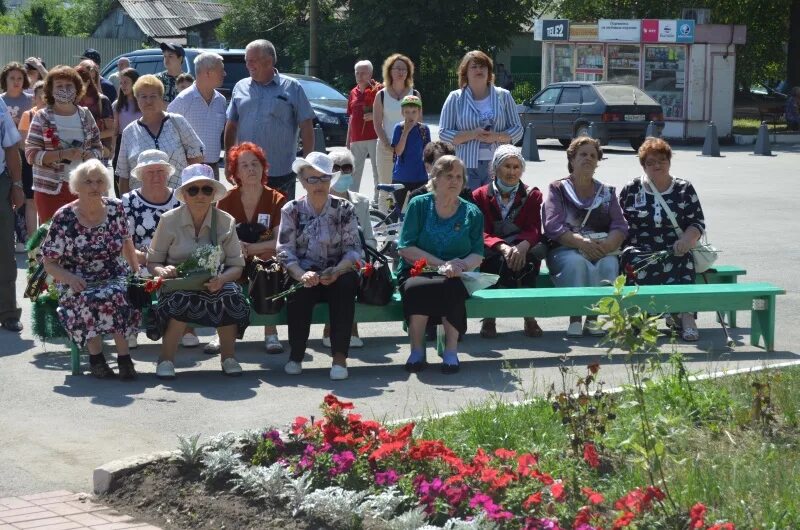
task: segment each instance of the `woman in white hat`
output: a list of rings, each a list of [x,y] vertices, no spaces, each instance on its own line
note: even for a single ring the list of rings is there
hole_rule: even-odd
[[[142,266],[146,265],[146,255],[160,218],[166,212],[180,206],[173,190],[166,186],[167,180],[176,170],[170,163],[168,155],[161,151],[153,149],[144,151],[139,154],[136,167],[130,172],[136,179],[142,182],[142,187],[124,194],[121,198],[136,252],[137,262]],[[137,335],[132,335],[128,340],[129,348],[134,348],[138,347]]]
[[[205,290],[179,290],[160,293],[158,303],[153,313],[157,328],[163,334],[161,354],[156,373],[159,378],[170,379],[175,378],[174,355],[187,323],[216,328],[220,343],[222,370],[225,375],[235,376],[242,375],[241,367],[234,357],[235,339],[242,335],[249,323],[249,306],[236,281],[241,276],[245,262],[232,217],[214,206],[226,193],[226,187],[215,179],[212,168],[203,164],[193,164],[182,170],[181,183],[174,194],[183,204],[161,216],[147,254],[147,265],[152,274],[165,278],[176,278],[178,274],[176,266],[187,260],[196,248],[203,245],[216,245],[222,249],[221,272],[204,284]]]
[[[354,270],[355,263],[361,259],[361,246],[356,212],[352,202],[329,195],[334,163],[328,155],[313,151],[305,158],[297,158],[292,168],[307,193],[306,197],[288,202],[282,209],[277,249],[278,259],[287,269],[291,278],[307,287],[290,295],[287,301],[287,310],[290,350],[290,359],[285,366],[286,374],[300,375],[310,328],[313,308],[316,303],[326,301],[329,305],[330,336],[333,359],[330,378],[334,380],[347,379],[348,373],[346,365],[355,310],[355,299],[358,277]]]

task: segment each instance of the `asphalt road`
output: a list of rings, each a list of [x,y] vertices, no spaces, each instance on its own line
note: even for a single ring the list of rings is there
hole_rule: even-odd
[[[236,380],[221,376],[218,358],[205,356],[199,349],[181,351],[177,359],[178,379],[164,383],[153,377],[159,346],[144,339],[134,355],[140,375],[136,382],[98,381],[86,376],[70,376],[68,351],[63,344],[41,344],[26,331],[19,336],[0,330],[0,496],[61,489],[89,492],[92,468],[113,459],[176,447],[176,435],[199,432],[208,435],[230,430],[286,424],[298,415],[317,414],[322,397],[329,391],[354,402],[366,418],[391,419],[452,410],[490,398],[514,400],[542,392],[557,380],[561,355],[579,367],[598,360],[603,366],[602,375],[609,384],[624,382],[625,372],[620,355],[609,357],[590,339],[566,340],[566,317],[540,320],[546,336],[536,340],[522,336],[522,319],[499,319],[500,338],[486,341],[478,337],[479,321],[470,321],[470,330],[462,345],[462,372],[446,377],[433,368],[419,375],[408,375],[401,367],[410,349],[400,324],[370,324],[359,327],[367,346],[351,351],[350,380],[335,383],[328,379],[329,358],[320,341],[322,326],[313,326],[304,374],[293,378],[282,373],[287,355],[268,356],[263,353],[263,331],[251,328],[236,349],[246,375]],[[694,371],[722,370],[800,360],[800,328],[791,322],[800,311],[798,263],[800,259],[799,222],[797,218],[799,147],[776,147],[777,157],[753,157],[743,148],[724,148],[724,158],[698,158],[699,147],[678,147],[674,155],[673,174],[692,180],[703,203],[711,242],[724,251],[720,262],[747,267],[746,281],[767,281],[783,286],[789,293],[779,299],[777,314],[777,347],[772,354],[749,346],[749,318],[742,312],[734,336],[742,344],[731,351],[725,349],[722,333],[711,314],[700,314],[701,341],[695,345],[680,345]],[[622,144],[608,148],[596,176],[617,188],[641,172],[634,152]],[[524,181],[545,190],[548,183],[567,174],[565,151],[552,141],[540,149],[543,162],[527,164]],[[26,324],[30,316],[29,303],[21,298],[24,287],[24,260],[20,255],[18,287]],[[371,195],[372,178],[368,165],[361,189]],[[205,342],[212,331],[200,330]],[[286,328],[279,329],[280,337],[286,340]]]

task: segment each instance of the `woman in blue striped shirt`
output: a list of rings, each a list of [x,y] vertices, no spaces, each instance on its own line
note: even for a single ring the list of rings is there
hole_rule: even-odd
[[[513,97],[509,91],[494,85],[493,60],[480,50],[472,50],[464,56],[459,66],[459,84],[461,88],[450,93],[441,110],[439,138],[455,144],[457,156],[466,164],[468,178],[467,187],[472,190],[489,183],[488,169],[497,146],[501,144],[515,144],[522,139],[523,130]]]

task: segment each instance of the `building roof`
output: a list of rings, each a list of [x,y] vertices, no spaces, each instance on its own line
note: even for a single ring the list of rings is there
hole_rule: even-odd
[[[185,28],[222,18],[229,6],[225,4],[216,2],[195,0],[117,0],[121,6],[142,31],[143,33],[157,41],[166,40],[172,40],[186,36]]]

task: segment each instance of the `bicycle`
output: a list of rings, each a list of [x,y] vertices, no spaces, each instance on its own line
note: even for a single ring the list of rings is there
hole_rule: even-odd
[[[399,256],[397,253],[397,244],[403,224],[404,212],[408,202],[408,194],[402,205],[395,204],[393,192],[404,189],[406,185],[398,183],[399,184],[378,184],[376,187],[378,191],[390,192],[388,199],[389,213],[385,213],[377,209],[370,209],[369,212],[376,244],[377,250],[383,254],[392,257],[396,261]]]

